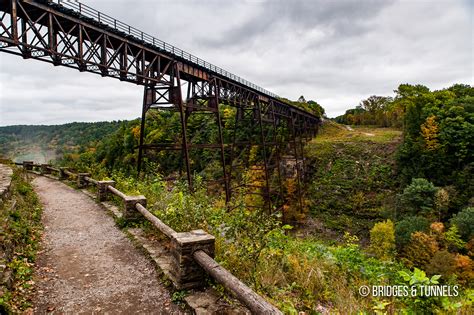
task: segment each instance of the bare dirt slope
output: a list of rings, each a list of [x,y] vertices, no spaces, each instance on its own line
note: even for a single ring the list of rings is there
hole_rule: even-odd
[[[52,312],[58,314],[66,313],[71,314],[103,314],[174,314],[183,313],[176,305],[171,302],[169,292],[158,279],[158,275],[149,261],[133,245],[115,225],[113,220],[103,209],[87,196],[57,181],[43,177],[37,177],[33,183],[44,207],[43,220],[45,228],[41,251],[38,256],[36,269],[37,293],[34,299],[34,312],[40,314]]]

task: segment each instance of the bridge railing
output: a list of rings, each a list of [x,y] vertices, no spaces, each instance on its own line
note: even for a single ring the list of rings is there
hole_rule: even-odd
[[[229,72],[179,48],[165,42],[157,38],[112,17],[96,10],[78,1],[64,0],[50,0],[47,2],[55,3],[64,7],[64,8],[71,9],[80,14],[81,16],[95,20],[95,21],[106,25],[116,30],[124,33],[144,42],[152,45],[157,48],[182,58],[206,69],[258,91],[274,98],[278,98],[278,95],[242,78]]]
[[[134,221],[139,219],[141,215],[150,222],[171,241],[171,251],[173,262],[171,270],[172,280],[177,289],[186,289],[204,286],[203,270],[222,285],[255,314],[282,314],[278,309],[256,293],[213,259],[214,253],[215,237],[202,230],[195,230],[188,232],[177,232],[163,222],[146,208],[147,198],[143,196],[128,196],[114,187],[115,181],[100,181],[93,179],[89,173],[75,173],[64,167],[56,168],[46,164],[36,164],[30,161],[14,164],[21,165],[26,170],[41,175],[56,173],[60,180],[72,178],[77,181],[77,188],[84,188],[93,184],[96,188],[98,202],[102,202],[108,199],[108,194],[112,194],[120,198],[123,202],[123,218],[128,221]]]

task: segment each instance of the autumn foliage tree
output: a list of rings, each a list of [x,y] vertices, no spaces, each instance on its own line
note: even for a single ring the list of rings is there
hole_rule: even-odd
[[[377,257],[382,260],[392,260],[395,254],[395,237],[394,224],[390,219],[385,221],[376,223],[370,232],[370,252],[374,254]]]
[[[414,232],[411,236],[410,242],[404,249],[403,255],[406,263],[410,266],[416,266],[424,268],[431,260],[435,254],[439,250],[439,246],[435,238],[423,232]]]

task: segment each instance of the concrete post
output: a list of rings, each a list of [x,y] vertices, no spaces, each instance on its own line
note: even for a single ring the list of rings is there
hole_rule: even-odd
[[[109,180],[107,181],[98,181],[97,184],[97,199],[99,202],[106,201],[107,199],[107,194],[108,190],[107,187],[109,186],[113,186],[115,185],[115,181]]]
[[[215,237],[202,230],[192,230],[194,231],[173,234],[171,240],[171,252],[173,256],[171,273],[174,278],[175,285],[178,290],[195,288],[204,286],[204,276],[206,273],[202,269],[195,261],[192,254],[199,249],[207,253],[210,257],[214,257],[215,243]]]
[[[78,188],[82,188],[86,187],[88,183],[87,182],[85,179],[85,177],[87,177],[91,175],[88,173],[78,173],[77,176],[77,184]]]
[[[147,202],[146,198],[142,195],[138,195],[140,196],[125,196],[124,201],[124,209],[123,218],[127,220],[128,221],[136,221],[140,219],[141,215],[138,211],[135,206],[138,202],[139,203],[145,207],[146,207]]]
[[[26,170],[31,170],[29,171],[33,170],[33,163],[34,165],[33,161],[23,161],[23,168]]]
[[[59,170],[59,178],[60,180],[64,180],[68,178],[68,175],[64,172],[69,169],[66,167],[60,167]]]

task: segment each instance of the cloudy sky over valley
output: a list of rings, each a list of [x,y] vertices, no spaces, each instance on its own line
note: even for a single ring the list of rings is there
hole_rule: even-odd
[[[162,0],[158,1],[134,0],[83,0],[82,2],[206,60],[284,97],[296,99],[301,95],[319,102],[326,110],[329,117],[337,116],[371,95],[391,95],[400,83],[424,84],[433,90],[447,87],[454,83],[473,84],[474,52],[473,14],[474,0],[339,0],[335,1],[311,0],[228,1],[216,0]],[[141,113],[142,87],[116,80],[32,60],[25,60],[17,56],[0,53],[0,125],[23,124],[55,124],[76,121],[99,121],[137,118]]]

